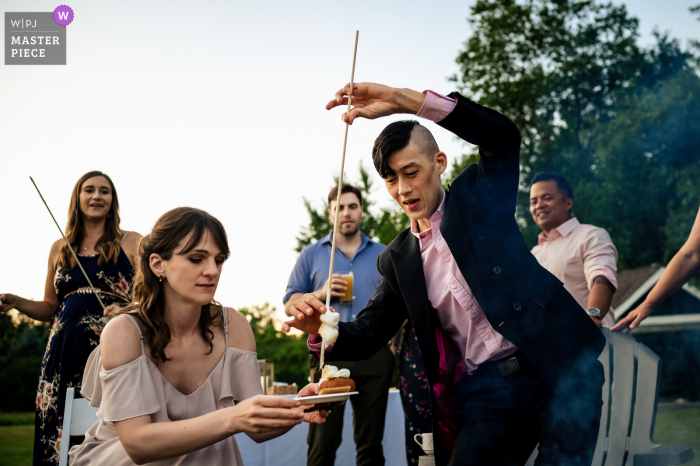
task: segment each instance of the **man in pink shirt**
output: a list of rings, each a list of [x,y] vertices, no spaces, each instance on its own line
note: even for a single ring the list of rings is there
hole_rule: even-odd
[[[361,360],[373,356],[396,332],[407,318],[414,325],[431,390],[436,465],[523,465],[539,442],[538,466],[589,466],[597,439],[602,401],[603,369],[597,360],[606,340],[559,281],[541,266],[526,247],[514,217],[518,190],[520,133],[511,120],[456,93],[444,96],[428,91],[423,93],[362,82],[352,89],[354,109],[341,117],[350,123],[357,117],[372,119],[399,113],[413,114],[432,121],[479,148],[480,161],[464,170],[445,191],[439,181],[448,164],[446,153],[440,151],[431,133],[416,121],[398,121],[387,126],[375,141],[372,159],[390,194],[411,219],[411,227],[403,232],[381,253],[376,264],[383,278],[372,299],[354,321],[339,323],[337,342],[325,352],[328,360]],[[287,310],[293,318],[282,326],[288,332],[292,326],[310,334],[309,347],[315,351],[319,346],[320,315],[329,311],[313,294],[306,294]],[[325,108],[347,105],[351,89],[347,84]]]
[[[532,250],[539,263],[564,283],[565,287],[598,326],[612,327],[615,323],[614,314],[611,308],[612,299],[617,287],[616,273],[617,251],[608,234],[604,229],[590,225],[580,224],[576,218],[571,216],[574,201],[571,186],[565,178],[559,175],[542,173],[534,176],[531,182],[530,209],[533,220],[542,230],[538,237],[538,244]]]

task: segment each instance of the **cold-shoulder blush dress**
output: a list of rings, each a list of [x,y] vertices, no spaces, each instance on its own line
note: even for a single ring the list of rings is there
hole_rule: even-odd
[[[262,393],[259,364],[255,353],[228,346],[228,331],[227,312],[225,307],[223,313],[227,348],[216,366],[201,385],[189,395],[185,395],[173,387],[165,378],[154,363],[145,355],[143,339],[141,334],[142,356],[124,365],[107,371],[102,368],[99,345],[91,354],[84,374],[81,394],[90,401],[90,405],[99,408],[97,415],[99,419],[88,431],[83,443],[70,449],[71,466],[107,464],[115,466],[134,465],[119,440],[113,422],[150,414],[152,422],[168,422],[189,419],[232,406],[236,403]],[[239,466],[243,464],[236,439],[232,436],[212,445],[183,456],[148,464],[172,466],[199,465]],[[126,315],[134,324],[141,333],[139,326],[131,316]]]

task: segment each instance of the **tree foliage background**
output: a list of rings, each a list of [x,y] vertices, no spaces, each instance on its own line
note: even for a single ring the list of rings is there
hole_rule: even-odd
[[[6,313],[0,313],[0,382],[0,411],[9,412],[25,412],[34,410],[39,371],[48,339],[50,329],[48,323],[38,323],[26,317],[13,317]]]
[[[607,229],[618,249],[620,270],[668,261],[685,241],[700,204],[697,183],[700,166],[700,82],[698,75],[697,43],[692,43],[685,49],[666,33],[655,32],[656,43],[647,49],[639,46],[638,20],[630,15],[625,6],[584,0],[477,0],[468,21],[474,32],[456,59],[462,72],[452,78],[464,95],[482,104],[496,109],[513,119],[523,134],[521,154],[521,194],[518,205],[518,215],[524,237],[529,245],[534,245],[538,231],[529,214],[528,195],[530,178],[537,172],[556,172],[568,178],[575,192],[574,212],[581,222],[594,224]],[[700,14],[700,7],[695,7],[688,14]]]

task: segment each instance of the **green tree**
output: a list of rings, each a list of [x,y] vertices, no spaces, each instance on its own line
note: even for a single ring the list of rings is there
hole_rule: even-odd
[[[0,386],[0,411],[31,411],[35,409],[35,400],[38,376],[42,360],[48,339],[50,328],[47,323],[39,323],[21,315],[13,317],[3,312],[0,316],[0,378],[3,382]]]
[[[677,41],[657,32],[655,45],[647,50],[637,46],[638,20],[628,15],[625,7],[611,4],[598,4],[592,0],[477,0],[469,19],[474,32],[457,58],[462,73],[452,78],[466,95],[511,117],[519,127],[523,136],[521,155],[521,189],[516,214],[526,241],[532,246],[539,230],[530,219],[528,200],[529,178],[538,171],[556,172],[569,178],[576,194],[575,212],[585,221],[601,220],[598,225],[608,228],[614,225],[614,216],[580,215],[610,210],[610,192],[599,189],[603,174],[602,158],[606,145],[616,136],[607,128],[620,128],[620,123],[608,126],[622,115],[635,119],[633,106],[648,97],[657,84],[678,74],[696,70],[696,60],[690,52],[681,50]],[[629,244],[621,261],[622,267],[651,258],[643,244],[661,244],[663,234],[649,228],[649,237],[638,236],[632,242],[613,236],[613,241]],[[633,171],[607,160],[607,166],[619,170],[616,191],[635,192]],[[477,158],[471,153],[459,160],[460,168]],[[644,162],[627,158],[627,162],[649,168]],[[662,204],[659,197],[650,209]],[[624,132],[629,138],[636,137],[630,132]],[[666,216],[657,220],[664,225]],[[624,197],[634,205],[634,198]],[[638,141],[627,139],[633,146]],[[649,119],[644,124],[654,124]]]
[[[617,96],[615,119],[598,127],[600,135],[592,149],[595,159],[595,167],[590,178],[579,178],[574,187],[577,198],[575,208],[577,216],[587,223],[605,226],[619,250],[619,265],[621,269],[646,265],[653,262],[667,262],[678,250],[687,238],[700,204],[698,181],[700,177],[700,79],[694,70],[682,70],[672,77],[659,82],[655,86]]]
[[[309,370],[308,365],[308,349],[305,336],[288,335],[277,328],[274,316],[276,308],[266,303],[261,306],[254,306],[250,308],[242,308],[238,310],[248,319],[255,337],[258,357],[275,363],[275,379],[282,382],[295,383],[301,388],[308,383]]]
[[[402,210],[396,207],[378,209],[374,206],[377,202],[373,200],[373,184],[369,174],[362,163],[360,163],[360,180],[355,184],[344,178],[344,182],[355,186],[361,191],[363,198],[362,203],[364,212],[360,230],[375,241],[387,245],[402,231],[410,225],[408,218]],[[310,218],[309,226],[304,227],[297,238],[297,245],[295,249],[298,253],[305,247],[329,234],[332,229],[332,224],[327,216],[328,204],[325,199],[320,209],[315,209],[310,201],[304,197],[303,201]],[[338,178],[334,178],[333,184],[328,187],[329,192],[338,182]]]
[[[638,35],[638,20],[629,16],[624,5],[598,4],[591,0],[576,1],[572,0],[477,0],[468,20],[474,32],[455,61],[461,66],[461,75],[453,77],[466,95],[509,116],[521,130],[523,141],[522,159],[526,174],[531,167],[547,167],[553,159],[558,164],[562,156],[574,159],[578,168],[587,168],[591,140],[595,135],[595,121],[610,118],[611,93],[627,85],[641,67],[643,56],[636,42]]]

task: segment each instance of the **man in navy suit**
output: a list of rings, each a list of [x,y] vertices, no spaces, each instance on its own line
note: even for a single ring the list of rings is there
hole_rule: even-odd
[[[411,227],[400,234],[381,254],[376,263],[383,278],[372,299],[354,322],[340,323],[338,341],[326,352],[329,360],[366,360],[386,344],[407,318],[415,328],[432,393],[436,463],[458,465],[523,465],[539,442],[538,466],[590,465],[596,443],[602,404],[603,367],[597,360],[606,340],[557,278],[540,266],[523,241],[515,217],[519,177],[519,129],[506,117],[454,93],[447,96],[362,82],[352,90],[354,108],[342,118],[351,124],[358,116],[371,119],[406,112],[432,121],[479,148],[480,161],[464,170],[445,191],[439,179],[447,166],[447,156],[440,151],[431,133],[416,121],[402,121],[389,124],[374,142],[373,161],[390,194],[411,219]],[[320,349],[320,316],[327,311],[323,303],[309,293],[297,301],[284,330],[294,327],[310,334],[309,348]],[[352,89],[347,84],[326,107],[345,106]]]

